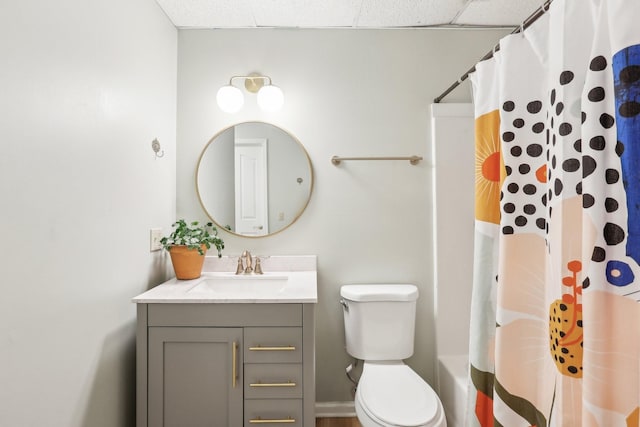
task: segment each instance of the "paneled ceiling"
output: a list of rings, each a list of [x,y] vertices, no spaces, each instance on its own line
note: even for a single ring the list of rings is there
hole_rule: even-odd
[[[271,27],[298,28],[390,28],[413,27],[463,26],[516,26],[543,4],[543,0],[156,0],[177,28],[248,28]]]

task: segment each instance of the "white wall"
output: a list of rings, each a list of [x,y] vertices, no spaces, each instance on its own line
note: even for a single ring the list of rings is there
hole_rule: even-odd
[[[179,32],[178,89],[178,113],[177,214],[188,219],[206,219],[195,192],[194,177],[198,156],[210,138],[221,129],[235,123],[251,120],[269,121],[291,132],[304,144],[314,165],[315,187],[308,209],[293,226],[274,236],[257,239],[236,237],[221,231],[229,255],[238,255],[245,248],[256,254],[318,254],[317,357],[317,401],[349,401],[351,386],[343,372],[350,360],[343,348],[344,337],[341,307],[338,303],[340,285],[348,283],[379,282],[409,282],[419,285],[421,294],[418,306],[415,355],[408,362],[430,382],[434,382],[436,346],[435,341],[432,227],[433,195],[431,189],[432,169],[429,104],[447,87],[492,47],[505,31],[415,30],[328,30],[250,29],[246,30],[184,30]],[[254,96],[247,95],[244,110],[234,115],[221,112],[215,105],[215,92],[234,75],[255,72],[267,73],[285,93],[285,106],[279,113],[262,113],[256,106]],[[331,156],[400,156],[413,154],[424,156],[425,160],[415,167],[403,162],[346,162],[337,167],[330,163]],[[469,88],[465,85],[448,97],[447,101],[470,100]],[[454,197],[459,183],[448,183]],[[456,163],[442,167],[459,168]]]
[[[153,0],[73,0],[2,2],[0,9],[0,140],[0,221],[3,227],[0,254],[0,426],[95,427],[134,426],[135,416],[134,306],[130,298],[163,280],[167,274],[162,257],[149,253],[149,229],[154,226],[169,227],[175,216],[175,132],[177,33]],[[158,137],[166,156],[156,160],[149,144]]]
[[[473,103],[459,104],[432,104],[432,139],[435,143],[434,150],[435,164],[436,250],[437,309],[436,314],[437,343],[438,355],[468,354],[470,311],[473,271],[473,257],[475,178],[475,156]]]

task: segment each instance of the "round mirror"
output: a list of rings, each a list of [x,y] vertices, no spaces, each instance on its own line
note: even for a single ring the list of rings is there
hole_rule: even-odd
[[[218,227],[240,236],[260,237],[274,234],[286,228],[296,221],[308,204],[313,186],[313,173],[310,159],[302,144],[293,136],[279,127],[263,122],[245,122],[226,128],[214,136],[205,147],[199,159],[196,174],[196,189],[201,204],[207,214]]]

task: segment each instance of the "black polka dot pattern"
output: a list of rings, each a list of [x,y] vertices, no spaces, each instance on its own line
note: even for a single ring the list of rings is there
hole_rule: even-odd
[[[589,101],[594,102],[599,102],[605,99],[605,91],[603,87],[595,87],[588,92],[588,97]]]
[[[620,115],[627,118],[637,116],[640,112],[640,103],[633,101],[629,101],[624,103],[619,107],[618,111]]]
[[[612,223],[607,223],[604,228],[603,233],[606,243],[610,246],[617,245],[623,242],[625,237],[625,233],[623,229],[619,225]]]
[[[542,108],[542,102],[540,101],[533,101],[527,104],[527,111],[532,114],[535,114],[540,112]]]
[[[532,157],[537,157],[541,155],[543,151],[542,145],[538,144],[532,144],[528,146],[526,150],[528,155]]]
[[[604,261],[606,257],[606,253],[604,249],[604,248],[596,246],[594,248],[591,260],[596,262],[600,262]]]
[[[607,197],[605,200],[605,210],[610,213],[616,211],[619,207],[618,202],[613,198]]]
[[[565,136],[569,135],[572,131],[572,127],[571,124],[567,123],[561,123],[558,130],[560,136]]]
[[[615,169],[610,168],[606,170],[605,175],[605,179],[608,185],[609,184],[614,184],[618,182],[619,178],[619,172]]]
[[[605,138],[601,135],[600,135],[593,137],[589,142],[589,146],[594,150],[600,151],[604,150],[606,142]]]
[[[548,251],[558,250],[553,244],[563,245],[563,239],[552,239],[547,235],[551,229],[556,234],[556,221],[564,221],[563,215],[567,211],[560,205],[566,201],[582,201],[583,229],[595,234],[596,238],[592,248],[583,248],[591,252],[591,259],[582,259],[586,265],[579,279],[583,289],[601,289],[609,278],[625,272],[624,268],[618,267],[619,271],[606,266],[613,260],[623,267],[629,264],[625,250],[632,235],[626,224],[627,203],[624,186],[628,184],[620,164],[636,147],[626,138],[616,138],[616,133],[625,119],[640,118],[640,96],[630,97],[619,103],[613,84],[615,64],[613,56],[608,54],[585,57],[581,68],[572,69],[574,62],[558,57],[561,61],[550,62],[552,73],[544,77],[550,86],[537,92],[535,88],[524,87],[521,92],[536,93],[527,99],[509,98],[500,100],[500,138],[507,176],[501,189],[501,219],[500,230],[503,235],[534,233],[544,236]],[[628,85],[640,84],[640,63],[627,65],[615,78]],[[558,349],[558,361],[565,356],[568,363],[570,355]],[[633,262],[633,272],[640,278],[640,268]],[[581,366],[568,364],[577,372]],[[628,279],[616,279],[619,286]],[[640,187],[640,180],[633,183]]]
[[[570,159],[565,160],[562,165],[562,169],[567,172],[575,172],[579,170],[580,166],[580,162],[578,159],[574,158],[570,158]]]
[[[585,178],[592,174],[595,171],[596,167],[596,162],[594,158],[590,156],[586,155],[582,157],[582,163],[583,167],[582,172],[583,178]]]
[[[543,202],[547,208],[547,217],[554,220],[551,216],[553,206],[561,200],[579,196],[582,192],[582,176],[584,167],[589,167],[589,161],[584,165],[584,160],[581,154],[582,147],[581,128],[583,117],[579,101],[583,91],[584,83],[580,73],[585,73],[584,69],[578,72],[570,69],[559,70],[557,79],[551,78],[551,82],[557,82],[550,88],[548,101],[546,108],[549,113],[546,129],[548,133],[546,149],[546,155],[549,160],[548,164],[547,177],[549,190]],[[598,92],[594,91],[592,96],[599,97]],[[591,203],[588,199],[586,203]]]
[[[590,63],[589,68],[591,71],[604,71],[607,67],[607,61],[605,57],[603,56],[598,56],[594,58],[593,58]]]
[[[636,299],[640,299],[640,284],[632,284],[634,275],[640,274],[637,263],[629,258],[628,240],[630,236],[628,229],[628,214],[626,202],[629,194],[626,190],[622,165],[625,153],[624,120],[640,115],[640,99],[625,96],[631,92],[628,85],[640,84],[640,64],[621,67],[614,65],[620,61],[614,57],[620,54],[627,56],[626,60],[634,56],[624,53],[624,49],[612,57],[600,55],[591,58],[585,82],[582,103],[583,122],[582,127],[582,173],[584,218],[590,221],[596,233],[596,239],[591,255],[589,277],[583,278],[583,289],[591,288],[611,290],[618,288],[625,290],[619,293],[631,295]],[[634,285],[634,290],[624,289]],[[624,129],[621,138],[620,128]],[[623,92],[616,92],[623,87]]]
[[[545,127],[544,123],[540,122],[536,122],[532,127],[532,131],[535,133],[540,133],[544,131]]]
[[[630,84],[640,80],[640,66],[636,65],[630,65],[621,70],[619,77],[622,82],[626,84]]]
[[[505,112],[509,112],[513,111],[515,107],[515,103],[512,101],[507,101],[503,103],[503,109]]]
[[[559,81],[561,85],[565,85],[570,83],[574,78],[574,73],[571,71],[563,71],[560,75]]]
[[[545,117],[547,113],[542,98],[520,101],[511,99],[502,102],[501,115],[501,135],[505,165],[511,166],[510,172],[503,183],[503,198],[501,202],[501,230],[503,234],[511,234],[525,232],[533,232],[543,234],[546,229],[546,210],[541,201],[541,193],[546,193],[546,177],[543,171],[545,159],[546,132]],[[542,183],[539,179],[540,175],[545,178]]]
[[[606,113],[603,113],[600,117],[600,124],[601,124],[603,128],[607,129],[611,128],[614,124],[615,123],[615,119],[610,115]]]
[[[515,136],[513,132],[504,132],[502,136],[503,141],[506,142],[511,142],[514,140]]]

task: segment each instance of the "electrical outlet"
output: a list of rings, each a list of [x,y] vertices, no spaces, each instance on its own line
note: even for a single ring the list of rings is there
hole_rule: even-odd
[[[150,231],[150,252],[152,252],[157,251],[162,249],[162,246],[160,241],[162,237],[162,229],[160,228],[152,228]]]

